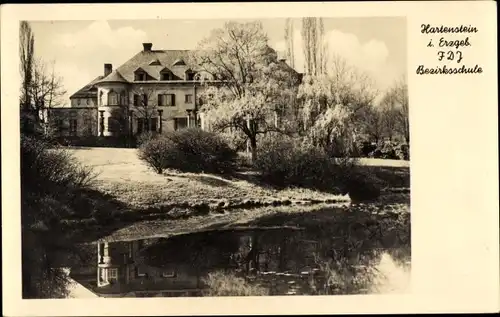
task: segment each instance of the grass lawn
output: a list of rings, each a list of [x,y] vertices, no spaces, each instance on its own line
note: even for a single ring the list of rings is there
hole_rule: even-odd
[[[90,227],[79,225],[71,229],[68,237],[77,240],[94,241],[99,238],[114,240],[136,239],[138,237],[162,237],[215,229],[220,230],[247,226],[302,225],[306,214],[316,214],[323,211],[326,218],[318,222],[331,222],[337,219],[331,218],[332,202],[350,202],[349,197],[296,188],[281,190],[271,188],[245,178],[229,179],[207,174],[182,173],[169,171],[161,175],[157,174],[138,159],[136,149],[96,148],[74,148],[69,150],[81,163],[93,167],[98,174],[95,184],[96,190],[123,205],[125,209],[143,211],[134,215],[153,215],[138,221],[120,223],[117,219],[111,224],[98,225],[95,229],[90,222]],[[401,188],[409,189],[409,168],[397,161],[377,163],[369,160],[361,162],[362,168],[368,170],[384,183],[387,189]],[[347,204],[335,207],[337,211],[350,213],[359,209],[370,214],[391,213],[409,213],[409,193],[396,192],[384,194],[378,203],[362,204],[358,207]],[[217,212],[201,215],[193,215],[187,218],[164,218],[156,216],[159,208],[165,207],[178,205],[183,207],[201,202],[212,206],[220,206],[219,202],[225,202],[224,207],[233,207],[234,212]],[[258,208],[244,208],[243,202],[250,200],[257,203],[287,200],[298,203],[291,206],[262,206]],[[105,209],[122,208],[111,205]],[[304,203],[311,202],[316,204],[309,205]],[[313,219],[320,219],[314,215]]]
[[[289,189],[279,190],[243,179],[229,179],[209,174],[181,173],[169,170],[162,175],[157,174],[144,163],[137,158],[137,149],[97,148],[77,148],[69,150],[79,161],[86,165],[93,167],[98,174],[95,186],[97,190],[114,197],[119,201],[136,208],[160,207],[166,205],[176,205],[206,203],[210,205],[216,205],[223,202],[226,206],[237,205],[250,200],[260,202],[309,200],[322,201],[349,201],[349,197],[319,192],[307,189]]]

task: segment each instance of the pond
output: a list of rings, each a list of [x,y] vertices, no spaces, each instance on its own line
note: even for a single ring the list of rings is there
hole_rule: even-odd
[[[177,232],[172,220],[138,223],[127,229],[131,235],[116,235],[101,239],[91,246],[94,256],[89,263],[72,267],[72,277],[99,296],[108,297],[220,296],[289,295],[325,295],[403,292],[408,291],[411,253],[409,204],[364,205],[360,204],[347,207],[325,206],[314,208],[269,208],[264,211],[256,210],[250,213],[257,216],[238,221],[205,221],[205,226],[194,226],[194,222],[189,222],[190,230]],[[140,226],[142,235],[134,232]],[[218,219],[225,219],[222,214]],[[165,232],[176,232],[170,235]]]

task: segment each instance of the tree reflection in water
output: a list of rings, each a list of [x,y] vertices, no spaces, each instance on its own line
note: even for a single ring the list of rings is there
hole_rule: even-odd
[[[308,218],[306,226],[267,229],[263,227],[257,229],[221,230],[197,233],[178,236],[161,241],[144,250],[143,257],[152,265],[160,267],[168,263],[190,267],[201,281],[206,281],[208,274],[216,272],[226,272],[226,275],[244,279],[248,284],[267,289],[270,295],[298,294],[319,295],[369,293],[376,278],[381,278],[376,267],[384,253],[389,255],[397,263],[408,262],[410,257],[409,215],[400,216],[396,222],[394,216],[382,217],[376,221],[371,217],[357,215],[344,217],[343,221],[321,223],[321,217],[315,217],[316,221]],[[357,221],[352,221],[355,216]]]

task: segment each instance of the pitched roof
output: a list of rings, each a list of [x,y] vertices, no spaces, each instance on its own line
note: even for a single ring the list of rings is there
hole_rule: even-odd
[[[116,82],[127,83],[127,82],[121,74],[116,70],[113,70],[109,75],[102,79],[97,82],[100,83],[105,83]]]
[[[95,86],[96,83],[104,77],[102,76],[98,76],[93,80],[82,88],[69,97],[71,98],[69,99],[78,98],[92,98],[97,96],[97,89]]]
[[[136,71],[141,70],[147,74],[149,80],[161,80],[161,73],[167,70],[173,74],[172,80],[184,80],[186,71],[191,71],[196,72],[200,70],[199,66],[194,61],[191,55],[191,50],[154,50],[146,51],[142,50],[106,77],[99,76],[91,82],[70,97],[71,98],[77,97],[81,98],[97,96],[97,90],[94,85],[98,82],[100,83],[109,82],[134,82]]]
[[[174,80],[183,80],[185,76],[185,71],[190,68],[195,69],[197,65],[195,64],[190,55],[190,50],[153,50],[149,51],[141,51],[134,56],[124,64],[117,68],[118,72],[123,75],[124,79],[129,82],[134,82],[134,73],[138,68],[142,68],[146,73],[154,79],[159,80],[161,79],[160,72],[166,68],[174,75]],[[173,65],[180,60],[184,60],[185,65],[179,65],[175,66]],[[155,63],[151,64],[151,62],[158,60],[159,64]]]

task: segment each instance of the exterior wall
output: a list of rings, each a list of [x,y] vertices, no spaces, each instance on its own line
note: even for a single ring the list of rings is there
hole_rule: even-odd
[[[175,127],[174,119],[179,118],[187,118],[188,114],[187,110],[195,110],[197,96],[204,87],[190,83],[185,83],[175,84],[167,83],[155,84],[135,84],[127,86],[120,84],[101,84],[98,89],[98,110],[101,111],[104,118],[104,136],[112,136],[122,134],[128,134],[130,125],[128,111],[132,110],[132,134],[138,134],[138,119],[143,118],[159,118],[158,110],[162,110],[162,131],[173,131]],[[126,119],[126,123],[121,132],[115,132],[109,131],[108,121],[108,117],[122,115]],[[175,102],[174,106],[159,106],[158,94],[171,94],[175,95]],[[121,94],[120,105],[116,106],[108,105],[108,95],[112,88],[114,92]],[[134,94],[146,94],[148,97],[148,103],[147,107],[134,105]],[[191,95],[192,102],[186,102],[185,95]],[[159,131],[160,124],[158,119],[155,131]],[[191,114],[190,123],[193,124],[195,119]],[[99,113],[99,125],[100,127],[101,113]]]
[[[97,98],[71,98],[71,107],[75,107],[79,108],[84,107],[97,107]]]
[[[110,131],[108,123],[110,117],[122,117],[126,118],[127,101],[126,97],[128,93],[127,86],[123,84],[113,83],[108,83],[99,85],[97,93],[97,99],[99,114],[99,133],[100,129],[101,112],[102,110],[102,116],[104,119],[104,127],[103,136],[116,136],[126,134],[128,130],[126,125],[122,124],[121,130]],[[118,94],[118,105],[109,105],[109,93],[112,91]]]
[[[159,118],[158,110],[162,109],[162,132],[171,131],[175,130],[175,119],[183,118],[188,119],[188,110],[195,110],[197,97],[204,87],[190,82],[184,83],[168,83],[134,84],[108,83],[98,84],[97,98],[72,98],[71,101],[72,108],[66,108],[58,112],[58,116],[68,117],[67,121],[74,116],[81,116],[88,117],[88,115],[83,113],[92,113],[91,127],[87,129],[84,124],[90,120],[86,119],[79,119],[77,126],[79,130],[76,136],[85,136],[90,134],[86,131],[91,131],[91,135],[96,136],[100,136],[101,118],[101,113],[104,120],[104,125],[103,136],[117,136],[130,134],[130,127],[132,127],[132,134],[138,134],[138,118]],[[158,94],[171,94],[175,95],[175,106],[158,106]],[[134,94],[148,94],[148,104],[147,111],[144,106],[134,107]],[[108,98],[111,91],[118,93],[118,101],[119,105],[110,105]],[[121,119],[120,128],[110,129],[109,122],[110,117]],[[193,113],[189,119],[191,127],[196,121]],[[191,95],[192,101],[189,103],[185,101],[186,95]],[[203,128],[209,128],[208,124],[204,124],[200,122],[197,124]],[[72,112],[65,109],[71,109],[79,112],[83,115],[76,115]],[[132,124],[130,124],[129,111],[132,110]],[[159,131],[160,124],[158,119],[155,131]],[[70,135],[63,131],[62,136]],[[80,100],[80,106],[78,106],[78,100]]]
[[[93,136],[97,135],[98,124],[97,117],[97,108],[51,108],[48,112],[49,129],[57,136]],[[76,120],[76,131],[74,134],[70,129],[70,120]],[[59,127],[58,123],[62,123]]]

